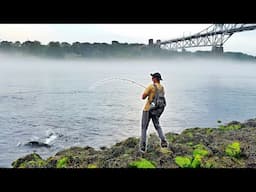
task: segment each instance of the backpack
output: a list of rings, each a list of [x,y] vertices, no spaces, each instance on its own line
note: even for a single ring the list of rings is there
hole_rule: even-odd
[[[150,107],[149,112],[153,115],[160,117],[164,110],[166,105],[166,100],[164,94],[164,92],[159,90],[155,84],[154,85],[156,91],[153,101],[151,103]]]

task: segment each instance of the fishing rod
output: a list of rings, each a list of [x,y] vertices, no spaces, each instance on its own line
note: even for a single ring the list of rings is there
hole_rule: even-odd
[[[144,88],[147,88],[145,86],[132,80],[123,78],[115,78],[117,79],[130,82],[134,84],[138,85]]]

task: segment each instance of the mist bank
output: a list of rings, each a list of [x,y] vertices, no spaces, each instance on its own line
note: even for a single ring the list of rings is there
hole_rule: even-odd
[[[216,54],[210,51],[200,51],[192,52],[188,51],[178,52],[179,51],[161,49],[157,47],[148,47],[143,44],[135,43],[127,44],[129,43],[120,43],[116,41],[112,41],[112,44],[102,43],[85,43],[75,42],[71,44],[64,42],[50,42],[46,45],[41,44],[41,42],[37,41],[26,41],[22,43],[18,41],[14,42],[4,41],[0,41],[0,52],[14,55],[31,56],[43,58],[62,59],[93,59],[91,60],[100,59],[143,59],[147,58],[152,59],[174,59],[181,58],[188,59],[195,58],[218,59],[216,58],[238,60],[255,61],[256,57],[251,55],[246,54],[239,52],[225,52],[222,54]]]

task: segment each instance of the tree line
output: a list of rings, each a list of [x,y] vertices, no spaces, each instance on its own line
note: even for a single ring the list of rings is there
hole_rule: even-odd
[[[60,58],[72,56],[75,57],[98,58],[113,57],[138,57],[148,55],[154,55],[159,54],[160,50],[156,51],[156,48],[148,47],[143,44],[135,43],[130,44],[126,43],[120,43],[117,41],[112,41],[112,44],[102,43],[90,43],[84,42],[86,43],[75,42],[71,44],[66,42],[60,42],[56,41],[56,42],[52,41],[45,45],[38,41],[26,41],[22,43],[19,41],[14,42],[8,41],[0,41],[0,50],[7,52],[18,52],[40,56],[46,56]],[[166,51],[162,51],[166,53],[164,54],[168,53]]]
[[[151,57],[168,58],[180,56],[184,57],[185,56],[191,57],[195,56],[206,57],[211,57],[214,55],[209,51],[203,51],[191,52],[187,51],[183,52],[173,51],[161,49],[159,47],[149,46],[144,45],[146,44],[132,43],[119,43],[118,41],[114,41],[110,44],[104,43],[92,43],[84,42],[86,43],[76,42],[72,43],[72,44],[65,42],[52,41],[45,45],[44,45],[39,41],[26,41],[22,43],[19,41],[14,42],[8,41],[0,41],[0,51],[10,53],[14,52],[18,52],[22,54],[29,54],[37,56],[49,57],[60,58],[75,57],[80,58],[144,58]],[[255,61],[256,57],[252,56],[242,53],[237,53],[229,52],[222,55],[222,56],[236,59],[245,60],[249,59]]]

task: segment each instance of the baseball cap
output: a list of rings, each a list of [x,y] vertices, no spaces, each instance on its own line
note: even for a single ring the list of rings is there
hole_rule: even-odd
[[[151,77],[155,77],[159,79],[160,80],[164,80],[161,78],[161,74],[157,72],[149,75],[153,76]]]

